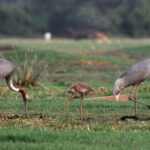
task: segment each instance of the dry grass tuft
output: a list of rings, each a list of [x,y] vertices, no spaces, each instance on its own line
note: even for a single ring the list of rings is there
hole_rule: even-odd
[[[19,69],[17,71],[18,73],[14,76],[14,80],[15,84],[19,85],[20,86],[31,86],[29,85],[33,86],[36,85],[39,81],[41,77],[43,74],[44,73],[45,73],[48,66],[48,63],[43,62],[45,61],[40,61],[40,59],[38,59],[37,55],[31,51],[27,50],[29,51],[26,52],[21,64],[19,65]]]

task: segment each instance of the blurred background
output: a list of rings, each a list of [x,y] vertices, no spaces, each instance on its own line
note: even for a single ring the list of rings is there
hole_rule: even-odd
[[[74,38],[95,38],[95,32],[102,32],[110,36],[135,37],[150,37],[150,0],[0,0],[0,37],[41,37],[44,33],[49,32],[55,37]]]

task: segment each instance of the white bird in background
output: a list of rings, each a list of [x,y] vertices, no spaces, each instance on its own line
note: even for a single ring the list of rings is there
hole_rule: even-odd
[[[27,112],[27,106],[29,98],[29,97],[26,93],[24,89],[20,88],[18,88],[14,87],[12,80],[12,76],[14,71],[14,65],[9,61],[5,59],[0,59],[0,77],[1,79],[5,79],[7,84],[10,90],[11,89],[13,91],[21,93],[22,97],[24,101],[25,111],[25,115]]]
[[[133,86],[132,90],[129,96],[129,99],[135,102],[135,114],[136,116],[137,102],[145,105],[149,108],[150,108],[150,106],[138,101],[137,100],[137,96],[139,88],[141,83],[150,77],[150,58],[148,59],[147,59],[134,65],[130,68],[129,68],[116,80],[113,92],[114,96],[115,94],[116,100],[118,100],[120,93],[122,90],[130,86]]]
[[[49,42],[51,40],[52,36],[53,35],[49,32],[46,32],[44,35],[44,37],[45,41]]]

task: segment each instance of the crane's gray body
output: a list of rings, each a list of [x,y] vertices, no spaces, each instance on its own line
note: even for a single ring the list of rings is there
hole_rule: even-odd
[[[130,68],[129,68],[116,80],[113,92],[114,95],[118,95],[121,91],[122,90],[127,87],[132,86],[139,84],[145,80],[150,77],[150,58],[148,59],[147,59],[134,65]]]
[[[125,71],[121,76],[120,78],[123,80],[124,80],[124,88],[126,88],[126,87],[138,84],[142,82],[148,78],[150,77],[150,59],[147,59],[134,65],[130,68]]]
[[[5,59],[0,59],[0,78],[3,78],[1,79],[6,78],[12,75],[14,70],[14,65],[9,61]]]

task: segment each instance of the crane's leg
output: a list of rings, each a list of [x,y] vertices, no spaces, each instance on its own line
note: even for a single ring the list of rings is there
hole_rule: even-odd
[[[82,120],[83,110],[82,106],[83,102],[83,95],[80,100],[80,117]]]
[[[133,96],[135,92],[134,93],[136,86],[135,84],[132,88],[131,93],[130,91],[129,98],[133,99],[132,98]]]
[[[134,103],[136,101],[138,103],[144,105],[149,109],[150,109],[150,105],[148,105],[139,101],[134,99],[130,97],[129,96],[129,100],[133,101]]]
[[[69,108],[69,103],[71,98],[70,94],[68,97],[67,95],[66,104],[66,120],[68,118]]]
[[[135,107],[135,117],[137,114],[137,96],[140,85],[141,84],[136,84],[138,85],[134,85],[131,92],[129,96],[129,99],[134,101]]]
[[[134,85],[132,88],[131,93],[129,95],[129,99],[133,101],[134,101],[135,107],[135,117],[137,114],[137,100],[136,96],[138,91],[138,85]]]
[[[140,87],[140,84],[138,84],[136,90],[134,97],[136,99],[137,99],[137,95]]]
[[[136,90],[134,95],[135,103],[135,116],[137,116],[137,96],[140,85],[141,84],[137,84],[136,86]]]

